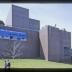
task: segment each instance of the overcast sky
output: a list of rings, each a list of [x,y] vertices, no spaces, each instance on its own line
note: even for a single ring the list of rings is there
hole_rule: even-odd
[[[42,28],[44,26],[46,25],[50,25],[55,26],[53,25],[57,24],[57,27],[61,29],[66,28],[66,30],[72,32],[72,4],[68,3],[70,4],[62,4],[64,3],[60,4],[61,3],[57,4],[58,3],[54,4],[56,3],[50,4],[51,3],[47,4],[49,3],[44,4],[36,3],[38,4],[31,3],[33,4],[29,3],[14,3],[14,5],[20,6],[26,8],[30,9],[29,10],[29,17],[35,19],[40,20],[40,24]],[[11,4],[11,3],[6,4],[8,3],[2,4],[1,2],[0,7],[0,20],[3,20],[5,23],[6,18],[10,8]],[[71,36],[72,38],[72,33]],[[71,40],[72,42],[72,39]],[[72,46],[72,43],[71,44]]]

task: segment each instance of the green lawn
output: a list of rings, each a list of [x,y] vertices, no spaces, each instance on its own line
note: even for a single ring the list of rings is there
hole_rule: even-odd
[[[58,63],[44,60],[34,59],[16,59],[12,60],[11,58],[10,62],[11,60],[11,67],[14,68],[72,68],[72,65],[70,64]],[[0,60],[0,68],[3,68],[4,66],[4,60]]]

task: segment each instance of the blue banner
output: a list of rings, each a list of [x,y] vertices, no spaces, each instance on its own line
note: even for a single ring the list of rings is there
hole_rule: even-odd
[[[4,38],[5,39],[9,39],[7,38],[14,40],[27,40],[27,37],[26,32],[22,32],[12,31],[8,30],[0,29],[0,37]]]

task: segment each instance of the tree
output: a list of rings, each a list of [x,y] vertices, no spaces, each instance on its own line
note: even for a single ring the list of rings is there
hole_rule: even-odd
[[[0,26],[4,26],[5,25],[3,21],[1,19],[0,21]]]

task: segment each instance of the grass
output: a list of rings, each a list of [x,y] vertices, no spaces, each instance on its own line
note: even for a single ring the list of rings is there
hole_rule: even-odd
[[[10,62],[11,60],[11,68],[72,68],[72,65],[70,64],[58,63],[44,60],[34,59],[13,59],[15,60],[11,59]],[[4,60],[0,60],[0,68],[3,68],[4,66]]]

